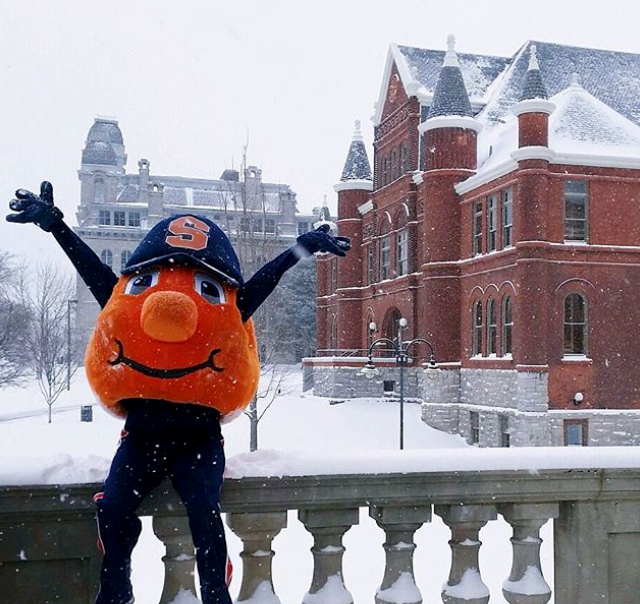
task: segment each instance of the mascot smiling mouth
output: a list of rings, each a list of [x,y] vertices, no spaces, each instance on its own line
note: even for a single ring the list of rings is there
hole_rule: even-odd
[[[222,349],[213,349],[205,362],[190,367],[171,369],[155,369],[128,358],[124,354],[123,344],[117,338],[115,341],[118,347],[117,359],[108,362],[112,366],[124,364],[145,375],[165,379],[172,379],[179,378],[203,369],[211,369],[216,372],[224,372],[223,368],[216,366],[214,358]]]

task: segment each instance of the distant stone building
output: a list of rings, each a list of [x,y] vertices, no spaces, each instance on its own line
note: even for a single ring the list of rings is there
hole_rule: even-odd
[[[512,58],[456,54],[451,38],[447,52],[391,45],[375,116],[374,171],[372,176],[359,133],[354,138],[337,192],[339,233],[353,238],[355,248],[346,259],[322,258],[318,264],[318,357],[306,361],[306,383],[319,393],[337,397],[379,394],[383,384],[399,380],[392,363],[380,361],[381,379],[368,383],[359,372],[365,350],[375,336],[397,337],[400,316],[409,320],[404,338],[424,337],[433,342],[443,375],[429,384],[418,369],[409,369],[408,395],[423,399],[423,420],[483,446],[590,444],[640,444],[640,339],[640,102],[640,55],[528,41]]]
[[[151,174],[148,159],[138,160],[138,173],[126,173],[127,158],[122,133],[116,120],[98,117],[90,128],[82,155],[79,177],[81,184],[81,195],[77,213],[76,233],[118,274],[149,229],[163,218],[174,214],[188,212],[205,216],[216,222],[230,237],[239,255],[245,278],[249,278],[260,266],[284,249],[294,244],[298,234],[311,230],[318,216],[298,214],[295,194],[288,185],[263,182],[261,168],[249,166],[241,172],[227,168],[217,180]],[[296,338],[297,346],[291,346],[287,338],[277,337],[276,328],[268,312],[268,302],[256,317],[257,330],[263,341],[278,342],[275,358],[280,361],[294,361],[311,352],[300,338]],[[99,308],[84,283],[78,278],[76,324],[80,341],[86,343],[92,331]],[[306,331],[314,332],[315,315],[311,315]],[[314,300],[315,291],[308,291],[309,299]]]

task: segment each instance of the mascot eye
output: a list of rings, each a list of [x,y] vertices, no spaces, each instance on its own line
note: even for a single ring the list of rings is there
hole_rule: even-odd
[[[159,271],[154,271],[132,276],[125,286],[125,294],[137,295],[144,292],[158,283],[159,275]]]
[[[220,304],[225,302],[224,290],[221,284],[209,275],[202,273],[196,273],[195,278],[195,291],[211,304]]]

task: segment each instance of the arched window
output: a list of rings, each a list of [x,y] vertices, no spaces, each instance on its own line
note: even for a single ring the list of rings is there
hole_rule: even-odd
[[[472,356],[477,356],[481,354],[482,348],[483,317],[482,306],[482,301],[476,301],[473,306],[473,311],[472,322],[473,326],[472,333]]]
[[[498,325],[497,320],[497,307],[495,299],[490,299],[487,304],[487,329],[486,352],[487,356],[497,354],[497,329]]]
[[[564,355],[587,355],[587,302],[584,296],[575,292],[566,296],[564,303]]]
[[[397,308],[388,309],[383,322],[383,336],[391,340],[397,340],[400,319],[402,318],[400,312]],[[387,351],[386,356],[393,356],[393,352]],[[382,344],[381,348],[385,348]]]
[[[131,256],[131,251],[127,250],[123,250],[121,253],[121,263],[120,261],[121,267],[121,272],[125,267]]]
[[[102,262],[106,265],[111,268],[113,267],[113,255],[111,251],[112,250],[106,249],[101,252],[100,257]]]
[[[503,300],[502,315],[502,336],[501,340],[502,356],[512,355],[513,349],[513,311],[512,296],[505,296]]]
[[[96,203],[104,203],[106,199],[105,190],[105,184],[101,177],[97,177],[94,182],[94,199]]]

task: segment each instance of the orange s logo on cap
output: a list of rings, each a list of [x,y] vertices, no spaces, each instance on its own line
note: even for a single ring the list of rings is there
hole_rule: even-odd
[[[165,242],[172,247],[184,248],[194,250],[206,249],[208,243],[210,227],[206,223],[192,216],[182,216],[169,223],[168,230],[169,234],[165,237]]]

